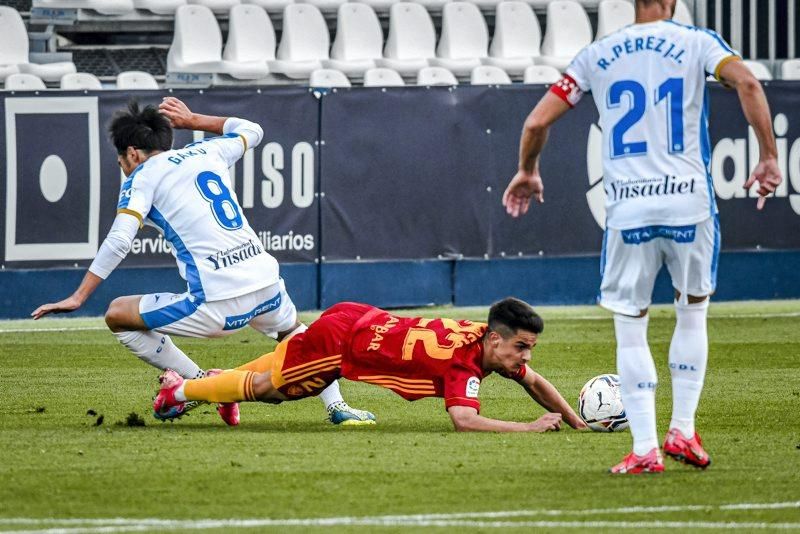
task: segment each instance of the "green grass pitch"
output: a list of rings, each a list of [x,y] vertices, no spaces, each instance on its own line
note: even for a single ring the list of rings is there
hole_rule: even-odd
[[[389,391],[374,386],[342,381],[343,392],[351,405],[373,410],[380,422],[375,428],[335,428],[326,422],[322,404],[315,398],[279,405],[243,404],[241,426],[227,429],[211,407],[201,407],[175,424],[159,424],[149,413],[158,373],[120,347],[98,318],[0,322],[0,531],[91,532],[167,531],[286,531],[409,532],[427,528],[453,532],[494,531],[515,526],[541,531],[676,528],[679,532],[721,528],[800,530],[800,301],[712,304],[709,323],[710,363],[697,423],[714,463],[705,473],[669,461],[663,475],[612,478],[605,470],[630,450],[630,434],[581,433],[569,429],[547,434],[454,433],[440,398],[408,403]],[[545,327],[531,365],[549,378],[573,404],[582,385],[592,376],[615,370],[611,316],[598,308],[540,308]],[[249,330],[221,340],[175,339],[202,367],[231,367],[271,350],[275,343]],[[533,420],[543,413],[516,384],[493,376],[480,389],[484,416],[513,420]],[[649,338],[659,373],[658,403],[659,431],[665,433],[671,408],[670,378],[665,359],[675,319],[669,306],[652,309]],[[428,308],[401,313],[483,320],[487,309]],[[133,412],[141,416],[145,426],[128,426],[126,419]]]

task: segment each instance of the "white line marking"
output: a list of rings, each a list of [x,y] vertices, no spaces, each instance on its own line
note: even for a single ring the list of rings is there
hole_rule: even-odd
[[[655,514],[671,512],[710,511],[734,511],[800,509],[800,501],[772,503],[746,503],[715,505],[684,505],[567,510],[550,509],[440,514],[431,514],[285,519],[227,519],[177,520],[150,518],[111,518],[105,519],[89,518],[43,519],[27,518],[0,518],[0,525],[13,526],[31,526],[37,530],[21,530],[5,531],[0,534],[15,532],[50,534],[109,533],[144,531],[153,529],[190,530],[233,528],[358,526],[427,527],[532,528],[634,528],[759,529],[800,530],[800,523],[737,522],[733,521],[559,521],[490,521],[493,519],[523,517],[607,515],[618,514]]]
[[[9,329],[0,329],[0,334],[5,333],[32,333],[47,332],[90,331],[95,331],[108,330],[108,327],[96,326],[98,327],[66,327],[44,328],[31,328]]]

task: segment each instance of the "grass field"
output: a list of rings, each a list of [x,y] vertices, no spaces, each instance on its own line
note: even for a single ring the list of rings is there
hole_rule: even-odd
[[[679,532],[721,528],[800,530],[800,301],[766,303],[712,304],[710,315],[711,362],[697,423],[714,463],[705,473],[669,461],[664,475],[613,478],[604,471],[630,449],[630,434],[583,433],[570,430],[545,434],[456,434],[439,398],[410,403],[379,387],[343,381],[342,389],[350,404],[375,411],[380,424],[370,428],[336,428],[325,422],[322,404],[314,398],[278,406],[244,405],[241,426],[227,429],[211,408],[202,407],[174,424],[159,424],[148,412],[158,373],[128,353],[94,318],[0,322],[0,531],[79,532],[180,531],[299,531],[408,532],[436,526],[438,531],[486,531],[519,526],[540,531],[676,528]],[[540,308],[547,324],[531,363],[573,402],[586,379],[615,369],[611,316],[596,308]],[[175,340],[204,367],[230,367],[272,349],[273,343],[249,331],[221,340]],[[480,389],[484,416],[514,420],[533,420],[543,412],[514,383],[491,376]],[[661,379],[658,391],[659,431],[665,432],[671,406],[666,354],[674,322],[670,308],[653,308],[649,335]],[[421,315],[483,319],[486,309],[417,309]],[[141,415],[145,426],[127,426],[130,413]]]

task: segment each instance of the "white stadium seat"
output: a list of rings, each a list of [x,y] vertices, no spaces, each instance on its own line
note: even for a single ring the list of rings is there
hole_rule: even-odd
[[[134,5],[132,0],[33,0],[32,7],[53,8],[66,8],[89,9],[98,12],[99,14],[112,16],[132,13],[134,9]]]
[[[405,2],[400,2],[393,5],[390,10],[389,30],[384,50],[384,58],[376,61],[379,66],[394,69],[405,77],[415,76],[420,69],[428,66],[429,59],[435,56],[436,34],[433,22],[430,15],[423,6],[415,3]]]
[[[693,16],[689,9],[683,0],[677,0],[676,9],[673,16],[673,21],[683,24],[690,25],[694,24]]]
[[[208,8],[216,14],[227,14],[231,8],[240,3],[240,0],[187,0],[187,3],[191,5],[203,6]]]
[[[5,6],[0,6],[0,81],[4,80],[8,75],[20,72],[34,75],[46,81],[51,82],[59,81],[63,75],[77,70],[72,62],[63,62],[43,64],[29,64],[29,44],[28,35],[22,18],[16,9]]]
[[[426,67],[419,70],[417,77],[417,86],[449,85],[447,86],[458,85],[458,81],[452,72],[442,67],[437,67]]]
[[[159,89],[159,86],[156,80],[150,73],[139,71],[126,71],[118,74],[116,81],[116,88],[123,90],[150,90]]]
[[[400,0],[362,0],[362,3],[366,4],[373,8],[376,12],[381,14],[388,13],[392,6]]]
[[[242,0],[242,4],[249,4],[256,5],[263,8],[269,12],[281,13],[286,6],[290,4],[294,3],[294,0]]]
[[[43,81],[38,77],[31,74],[16,73],[8,76],[5,80],[5,90],[12,91],[24,91],[45,90],[46,87]]]
[[[573,0],[554,0],[547,5],[547,13],[546,30],[542,45],[540,63],[552,66],[563,71],[579,51],[592,42],[592,30],[590,21],[583,7],[577,2]]]
[[[263,64],[265,69],[268,69],[268,62],[275,59],[276,37],[272,23],[264,8],[254,5],[237,5],[230,10],[228,35],[222,57],[224,61],[240,64]]]
[[[386,68],[375,68],[367,70],[364,74],[364,87],[385,87],[404,86],[405,82],[398,72],[392,69]]]
[[[343,72],[333,69],[317,69],[312,71],[309,78],[309,85],[313,87],[351,87],[351,83],[347,77]]]
[[[624,27],[634,23],[635,19],[635,8],[633,4],[626,0],[602,0],[598,6],[598,23],[596,37],[596,41]]]
[[[269,63],[272,72],[283,74],[290,78],[299,79],[307,79],[312,71],[322,68],[322,60],[329,59],[330,36],[324,19],[319,9],[312,5],[306,4],[291,4],[284,9],[283,18],[283,30],[277,53],[277,59]]]
[[[545,65],[536,65],[526,68],[523,78],[523,82],[527,84],[552,84],[558,82],[562,76],[559,70],[554,67]]]
[[[464,77],[469,76],[472,70],[481,64],[481,59],[488,56],[488,29],[485,21],[479,9],[473,4],[466,2],[459,1],[446,4],[443,9],[442,24],[442,29],[437,51],[437,57],[430,60],[431,65],[446,68],[458,76]]]
[[[336,12],[341,5],[345,3],[346,0],[297,0],[298,3],[303,3],[313,5],[321,11],[326,12]]]
[[[186,4],[186,0],[133,0],[133,4],[136,9],[146,10],[159,15],[170,15],[174,16],[176,10],[179,7]]]
[[[506,85],[512,83],[507,73],[502,69],[498,67],[489,65],[481,65],[473,69],[470,78],[470,83],[473,85]]]
[[[754,76],[759,80],[772,80],[773,77],[768,67],[764,64],[758,61],[754,60],[744,60],[743,62],[745,66],[747,66]]]
[[[781,79],[786,80],[800,80],[800,59],[793,59],[784,61],[781,67]]]
[[[541,31],[538,19],[529,5],[520,1],[508,1],[500,3],[497,7],[495,19],[494,35],[489,50],[489,56],[482,61],[486,64],[496,66],[515,76],[521,75],[527,67],[534,64],[534,58],[540,56]]]
[[[373,9],[369,5],[358,3],[346,3],[339,8],[337,17],[336,36],[330,51],[331,59],[323,61],[323,67],[339,70],[349,76],[362,77],[365,71],[376,66],[375,60],[382,57],[383,35],[379,20]]]
[[[65,90],[102,90],[102,85],[99,79],[91,73],[79,72],[66,74],[60,79],[60,89]]]
[[[413,0],[413,2],[418,4],[424,7],[427,11],[434,12],[441,12],[445,4],[446,4],[451,0]]]
[[[492,14],[496,11],[497,7],[503,0],[466,0],[474,4],[482,11],[488,14]]]

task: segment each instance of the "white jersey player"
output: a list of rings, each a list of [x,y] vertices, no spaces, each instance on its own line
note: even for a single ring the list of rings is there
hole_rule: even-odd
[[[105,317],[107,324],[117,338],[141,359],[160,369],[172,369],[186,378],[201,378],[205,373],[171,341],[169,334],[196,337],[216,337],[226,335],[248,326],[279,339],[305,328],[297,319],[297,312],[279,276],[279,264],[265,249],[243,214],[233,188],[228,170],[247,150],[261,143],[263,132],[259,125],[242,119],[209,116],[192,113],[182,101],[168,96],[158,108],[149,106],[141,110],[134,101],[127,110],[116,114],[110,128],[112,140],[118,151],[118,161],[127,179],[122,186],[114,222],[81,284],[72,296],[60,302],[41,306],[31,314],[36,319],[49,313],[72,311],[78,308],[126,256],[140,227],[145,224],[157,227],[171,245],[181,275],[187,282],[187,291],[181,294],[161,293],[116,298],[110,305]],[[342,399],[337,383],[320,394],[333,423],[358,424],[375,423],[373,414],[351,408]],[[220,136],[192,143],[181,149],[172,150],[173,127],[213,132]],[[220,413],[228,424],[238,424],[238,404],[220,406]]]
[[[634,440],[633,452],[610,470],[615,473],[663,472],[655,419],[656,371],[647,341],[648,310],[655,278],[663,263],[667,266],[675,291],[676,326],[669,353],[673,390],[673,413],[663,452],[679,460],[705,469],[710,462],[693,424],[704,380],[708,350],[706,322],[708,298],[715,290],[720,238],[716,205],[709,168],[710,151],[706,78],[709,74],[737,90],[745,116],[754,129],[760,145],[760,160],[745,187],[758,183],[758,209],[781,181],[769,109],[762,87],[732,49],[713,31],[671,22],[676,0],[636,0],[636,22],[584,48],[572,61],[562,79],[550,89],[527,118],[521,140],[519,170],[504,193],[503,202],[509,214],[515,217],[527,211],[531,197],[543,202],[543,187],[537,162],[551,125],[590,91],[598,109],[603,136],[603,162],[607,215],[601,262],[602,277],[599,304],[614,313],[621,392]]]

